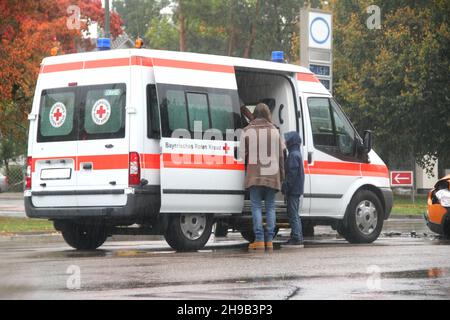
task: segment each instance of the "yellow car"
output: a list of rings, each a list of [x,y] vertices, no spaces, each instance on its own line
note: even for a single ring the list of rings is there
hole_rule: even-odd
[[[434,188],[429,192],[428,197],[427,203],[428,205],[426,214],[424,216],[428,226],[430,230],[434,232],[442,235],[449,240],[450,236],[450,174],[441,179],[435,184]]]

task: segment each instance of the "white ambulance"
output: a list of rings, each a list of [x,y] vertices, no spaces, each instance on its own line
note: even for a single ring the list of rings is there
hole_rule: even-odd
[[[244,188],[245,165],[237,157],[238,139],[221,133],[242,128],[246,121],[240,112],[240,100],[250,107],[263,100],[271,107],[273,121],[282,133],[295,130],[300,133],[303,143],[304,166],[306,175],[305,192],[300,213],[307,232],[317,225],[330,225],[352,243],[368,243],[377,240],[384,222],[390,215],[392,199],[387,167],[371,148],[371,133],[366,131],[362,140],[331,94],[310,71],[297,65],[211,55],[138,49],[127,49],[73,54],[44,58],[40,70],[30,120],[25,201],[26,212],[29,217],[51,219],[69,245],[77,249],[94,249],[102,245],[108,236],[114,234],[163,234],[170,246],[177,250],[196,250],[202,248],[210,237],[215,221],[223,228],[239,230],[248,241],[253,237],[248,196]],[[283,195],[277,195],[277,226],[286,226],[288,221]],[[176,135],[180,128],[189,133],[182,138]]]

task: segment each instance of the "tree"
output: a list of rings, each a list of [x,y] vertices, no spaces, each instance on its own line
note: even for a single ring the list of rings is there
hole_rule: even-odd
[[[140,37],[144,37],[148,29],[151,27],[150,22],[154,19],[162,19],[160,11],[169,4],[169,0],[113,0],[113,7],[123,20],[124,29],[128,35],[134,38]]]
[[[378,2],[382,15],[382,29],[369,30],[366,25],[367,14],[365,10],[374,1],[353,0],[333,1],[335,53],[334,68],[334,94],[343,104],[358,128],[374,130],[376,137],[376,146],[385,159],[389,159],[390,155],[412,156],[425,167],[430,167],[434,158],[449,159],[450,122],[449,117],[450,112],[449,79],[450,63],[449,59],[450,31],[448,20],[450,13],[450,3],[444,0],[416,1]]]
[[[39,1],[27,0],[20,1],[0,0],[0,141],[1,145],[11,145],[11,139],[16,145],[26,145],[25,141],[27,124],[27,114],[30,110],[34,88],[42,59],[50,54],[50,49],[56,45],[60,47],[60,53],[68,53],[75,52],[79,49],[87,50],[91,47],[90,41],[82,37],[83,32],[87,31],[90,24],[94,22],[104,25],[104,14],[100,0],[82,1],[78,3],[80,10],[80,29],[69,29],[66,22],[69,14],[66,9],[73,3],[69,0],[43,0]],[[116,37],[121,31],[121,21],[117,13],[111,13],[111,34]]]
[[[175,48],[181,51],[188,51],[254,58],[269,59],[271,50],[283,50],[290,55],[294,33],[297,29],[297,17],[303,1],[293,0],[195,0],[173,0],[172,5],[172,16],[158,21],[152,21],[147,37],[152,48]],[[174,33],[179,34],[175,44]],[[170,33],[170,37],[166,37]]]

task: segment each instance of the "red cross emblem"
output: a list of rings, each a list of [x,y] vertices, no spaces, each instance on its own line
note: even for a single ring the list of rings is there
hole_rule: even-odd
[[[96,112],[99,117],[102,118],[103,118],[103,116],[107,111],[105,110],[103,105],[101,105],[97,110]]]
[[[50,123],[53,127],[57,128],[61,127],[64,123],[66,118],[66,108],[63,103],[59,102],[56,102],[51,108],[49,114],[49,119]]]
[[[60,108],[57,108],[55,112],[54,114],[53,112],[53,117],[55,118],[56,122],[59,122],[59,120],[63,115],[60,110]]]
[[[108,122],[109,119],[111,114],[111,107],[109,103],[106,99],[99,99],[94,105],[91,112],[93,122],[97,125],[102,125]]]
[[[223,148],[223,149],[225,152],[226,154],[230,149],[230,148],[226,142]]]

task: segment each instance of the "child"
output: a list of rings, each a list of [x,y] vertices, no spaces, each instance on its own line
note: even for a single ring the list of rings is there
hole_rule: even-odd
[[[291,228],[291,238],[285,245],[299,246],[303,246],[303,241],[302,226],[299,214],[299,201],[304,191],[304,169],[302,157],[300,150],[301,142],[301,138],[297,132],[293,131],[285,134],[285,140],[286,146],[289,152],[288,156],[285,161],[285,171],[286,175],[282,190],[287,199],[287,211]]]

